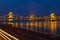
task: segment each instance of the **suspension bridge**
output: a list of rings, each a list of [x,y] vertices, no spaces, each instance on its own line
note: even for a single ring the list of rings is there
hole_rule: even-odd
[[[15,24],[16,27],[18,27],[18,25],[20,25],[21,28],[23,28],[24,27],[24,24],[26,26],[26,29],[30,29],[30,30],[33,30],[34,26],[37,26],[35,28],[36,31],[38,28],[37,28],[39,26],[40,27],[44,26],[45,29],[47,27],[47,25],[50,25],[50,27],[49,28],[51,28],[52,33],[54,30],[56,30],[56,27],[58,25],[60,26],[59,24],[60,22],[56,22],[56,21],[60,21],[60,16],[56,16],[55,13],[51,13],[50,15],[47,16],[35,16],[35,15],[30,15],[30,16],[20,16],[20,15],[13,14],[13,12],[9,12],[7,15],[0,16],[0,23],[3,20],[3,22],[6,21],[8,22],[8,24],[11,24],[11,21],[13,23],[14,20],[29,20],[30,22],[26,22],[26,23],[24,23],[22,22],[19,24],[18,23]],[[0,29],[0,36],[2,36],[3,35],[4,39],[9,39],[11,38],[14,39],[14,38],[17,39],[18,38],[12,37],[12,35],[9,34],[2,30],[2,29]],[[44,21],[44,23],[39,21]],[[30,25],[31,26],[30,28],[28,27]],[[46,22],[46,21],[49,21],[49,22]],[[36,22],[34,22],[35,20]],[[52,26],[54,27],[52,28]],[[58,24],[55,24],[58,23]],[[8,35],[6,36],[6,35]],[[7,37],[7,36],[9,36]],[[53,22],[54,21],[54,22]],[[40,30],[40,29],[39,29]],[[10,36],[9,35],[10,35]],[[9,37],[9,38],[8,37]]]
[[[53,21],[51,20],[57,21],[55,20],[60,20],[60,16],[56,16],[55,13],[51,13],[50,15],[46,16],[40,16],[38,17],[34,15],[26,16],[26,17],[14,14],[11,12],[10,12],[6,15],[0,16],[0,20],[8,20],[8,22],[15,20],[45,20],[45,21],[49,20]]]

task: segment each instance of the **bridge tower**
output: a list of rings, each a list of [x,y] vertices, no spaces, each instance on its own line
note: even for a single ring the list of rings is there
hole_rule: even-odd
[[[8,17],[8,22],[10,25],[12,21],[13,23],[13,17],[14,19],[13,14],[12,12],[9,12]]]
[[[56,16],[55,13],[52,13],[51,12],[50,17],[51,22],[52,20],[56,20]]]

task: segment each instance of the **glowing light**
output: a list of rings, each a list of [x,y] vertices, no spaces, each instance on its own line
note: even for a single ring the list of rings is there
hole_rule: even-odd
[[[30,23],[26,22],[26,26],[30,25],[28,24]]]
[[[18,23],[16,21],[15,25],[17,29],[18,26]]]
[[[30,26],[31,30],[33,30],[34,24],[34,22],[30,22]]]
[[[44,23],[44,28],[45,30],[47,25],[46,21],[42,23]]]
[[[35,22],[35,26],[38,27],[38,22]]]
[[[20,25],[21,29],[23,26],[23,22],[21,22]]]
[[[39,27],[42,27],[42,23],[40,21],[39,23]]]
[[[9,17],[7,18],[13,18],[13,13],[11,12],[10,11],[8,15]]]
[[[51,33],[55,33],[56,31],[57,24],[56,23],[58,22],[54,21],[56,22],[52,21],[51,22]]]
[[[26,29],[28,29],[29,24],[30,23],[26,22]]]
[[[33,16],[32,14],[30,17],[30,20],[34,20],[35,18],[34,14]]]
[[[50,20],[55,20],[55,18],[56,18],[54,13],[51,13],[50,18]]]
[[[34,26],[34,22],[30,22],[30,26],[33,27]]]

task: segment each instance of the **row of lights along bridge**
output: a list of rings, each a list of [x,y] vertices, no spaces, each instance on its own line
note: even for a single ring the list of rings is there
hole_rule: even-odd
[[[42,20],[46,21],[51,20],[49,21],[54,21],[58,20],[59,21],[60,20],[60,16],[56,16],[55,13],[51,13],[51,14],[47,16],[42,16],[44,17],[40,16],[38,17],[34,15],[27,16],[25,17],[16,15],[11,12],[9,12],[9,14],[4,16],[0,16],[0,20],[8,20],[10,22],[14,20],[33,20],[31,21],[37,20],[42,21]],[[57,20],[57,18],[58,18],[58,19]]]

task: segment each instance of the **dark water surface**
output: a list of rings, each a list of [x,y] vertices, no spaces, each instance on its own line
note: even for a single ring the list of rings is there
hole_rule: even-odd
[[[25,29],[36,31],[49,33],[53,34],[60,35],[60,21],[35,21],[23,20],[16,20],[18,21],[8,22],[8,23],[13,25],[13,27]],[[7,23],[5,20],[4,23]]]

